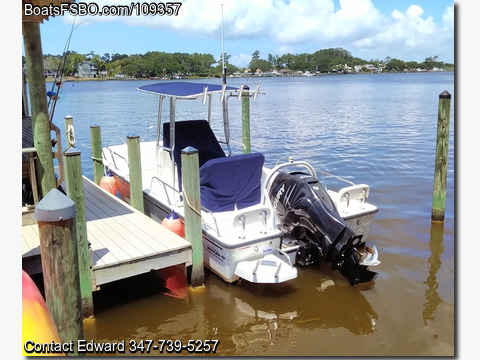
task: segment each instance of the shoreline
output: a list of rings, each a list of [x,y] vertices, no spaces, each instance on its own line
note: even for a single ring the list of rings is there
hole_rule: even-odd
[[[128,81],[151,80],[183,80],[214,79],[220,79],[220,77],[199,77],[191,76],[193,77],[169,78],[156,77],[144,78],[133,78],[125,77],[121,78],[115,77],[100,78],[102,77],[94,78],[78,78],[69,76],[65,78],[62,82],[72,82],[95,81]],[[260,76],[256,75],[246,76],[230,76],[227,78],[250,78],[273,77],[279,78],[292,77],[315,77],[324,76],[347,75],[357,75],[376,74],[376,75],[389,74],[421,73],[449,72],[456,72],[453,70],[431,71],[424,70],[426,71],[417,71],[395,72],[388,72],[376,73],[372,72],[356,73],[355,74],[349,73],[338,73],[316,74],[307,76],[305,75],[270,76]],[[44,80],[50,83],[54,81],[54,78],[49,77]]]

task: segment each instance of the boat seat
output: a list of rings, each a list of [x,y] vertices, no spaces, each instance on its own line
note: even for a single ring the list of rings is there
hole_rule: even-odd
[[[210,159],[225,157],[225,153],[212,130],[208,121],[204,120],[175,121],[175,137],[173,153],[173,158],[177,167],[177,172],[180,191],[181,189],[181,153],[183,149],[190,146],[194,148],[198,151],[199,159],[199,168]],[[170,136],[170,122],[163,123],[163,143],[164,147],[169,148],[172,146]]]
[[[202,205],[213,212],[224,211],[230,211],[236,209],[240,209],[260,203],[261,197],[261,184],[262,170],[265,158],[263,154],[259,153],[252,153],[212,159],[206,162],[200,169],[200,185],[201,201]]]
[[[357,184],[343,188],[338,191],[338,194],[336,199],[337,207],[344,209],[348,209],[351,205],[365,204],[369,194],[370,189],[368,185],[364,184]]]
[[[226,156],[223,150],[209,124],[207,120],[189,120],[175,122],[175,139],[174,158],[177,165],[181,163],[181,151],[186,147],[190,146],[198,150],[199,156],[199,166],[201,166],[207,161],[213,158],[224,157]],[[170,134],[170,122],[163,123],[163,139],[165,147],[171,147]]]

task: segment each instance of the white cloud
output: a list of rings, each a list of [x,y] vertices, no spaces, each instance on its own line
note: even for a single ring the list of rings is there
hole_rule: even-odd
[[[379,28],[377,33],[372,36],[368,39],[360,39],[352,45],[360,51],[369,52],[361,49],[366,48],[379,50],[383,48],[383,53],[393,58],[398,58],[406,61],[410,60],[423,61],[426,57],[431,56],[438,55],[441,60],[446,58],[453,59],[453,32],[447,32],[443,38],[441,34],[445,34],[444,28],[453,29],[453,16],[444,15],[444,22],[438,25],[434,23],[432,16],[425,17],[423,9],[416,5],[411,5],[404,14],[398,10],[394,10],[387,19],[384,24],[383,28]],[[446,9],[446,14],[452,11],[453,9]]]
[[[229,60],[229,63],[234,64],[239,67],[247,67],[250,62],[252,58],[252,55],[250,54],[239,54],[237,55],[232,55]]]
[[[442,30],[443,36],[447,38],[452,39],[454,38],[454,7],[453,5],[448,7],[443,15],[442,20]]]
[[[290,49],[290,52],[306,52],[306,48],[316,50],[331,47],[343,47],[356,56],[368,59],[375,57],[397,57],[404,60],[422,60],[427,56],[438,55],[442,61],[444,57],[453,60],[454,26],[453,5],[445,10],[442,23],[438,25],[419,5],[412,5],[404,12],[395,10],[389,14],[383,14],[376,8],[371,0],[339,0],[336,10],[334,0],[184,0],[177,16],[134,17],[105,17],[95,16],[87,18],[90,22],[119,21],[131,26],[141,26],[166,30],[190,37],[197,38],[220,39],[223,7],[224,33],[226,40],[243,40],[268,39],[272,44],[271,49]],[[97,5],[130,4],[131,0],[118,1],[112,0],[96,0]],[[242,52],[257,50],[253,48]],[[240,57],[244,55],[231,55]]]

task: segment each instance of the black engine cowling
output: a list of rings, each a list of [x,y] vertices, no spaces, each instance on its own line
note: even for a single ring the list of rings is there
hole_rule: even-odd
[[[369,270],[366,266],[359,263],[360,257],[356,249],[366,246],[362,240],[362,235],[356,235],[345,223],[336,209],[334,203],[318,179],[301,172],[287,173],[282,172],[276,176],[270,188],[269,194],[273,207],[281,221],[281,229],[287,237],[299,240],[300,247],[296,260],[298,264],[305,265],[317,262],[322,257],[328,262],[332,262],[332,268],[339,270],[344,277],[353,285],[359,283],[373,281],[378,274]]]

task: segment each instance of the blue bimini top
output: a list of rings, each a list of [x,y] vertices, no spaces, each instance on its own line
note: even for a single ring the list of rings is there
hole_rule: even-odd
[[[183,82],[177,82],[167,81],[163,83],[159,83],[151,84],[139,87],[138,90],[143,91],[148,93],[152,93],[165,96],[183,98],[194,98],[200,96],[206,92],[208,93],[221,92],[223,88],[222,85],[214,84],[203,83]],[[225,91],[236,91],[240,89],[230,86],[226,86]]]

